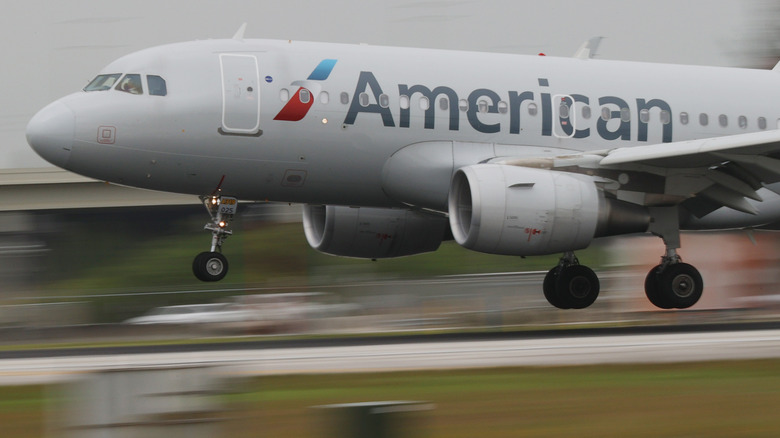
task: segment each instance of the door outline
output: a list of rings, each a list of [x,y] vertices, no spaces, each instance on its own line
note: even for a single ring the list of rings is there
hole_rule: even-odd
[[[260,127],[260,83],[258,62],[255,55],[220,53],[220,65],[222,96],[222,126],[218,129],[222,135],[241,135],[258,136],[262,134]],[[240,121],[231,120],[231,118],[240,118]]]

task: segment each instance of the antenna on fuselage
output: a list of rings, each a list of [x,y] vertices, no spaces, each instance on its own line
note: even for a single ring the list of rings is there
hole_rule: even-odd
[[[247,25],[245,21],[239,28],[231,39],[240,40],[244,39],[244,35]]]
[[[596,36],[598,37],[593,37],[583,43],[582,45],[573,56],[574,58],[583,59],[590,59],[595,56],[601,41],[604,37]]]

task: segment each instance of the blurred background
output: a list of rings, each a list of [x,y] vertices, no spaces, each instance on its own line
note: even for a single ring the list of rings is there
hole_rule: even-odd
[[[155,45],[197,39],[228,38],[246,21],[246,37],[304,40],[564,56],[571,56],[584,41],[595,36],[605,37],[595,57],[606,59],[760,68],[772,68],[780,57],[780,2],[732,0],[653,1],[593,0],[588,2],[492,0],[372,1],[187,1],[181,0],[120,2],[31,0],[4,4],[0,20],[2,104],[0,108],[0,348],[191,339],[240,336],[335,335],[405,331],[522,330],[592,326],[681,324],[779,320],[780,237],[768,232],[684,233],[681,257],[700,268],[706,286],[702,300],[688,311],[663,311],[650,306],[642,290],[645,276],[664,250],[661,240],[647,235],[599,240],[576,256],[597,271],[603,283],[599,301],[584,312],[553,309],[542,296],[541,280],[559,256],[520,258],[477,254],[446,241],[436,253],[376,262],[329,257],[309,248],[302,230],[300,207],[259,203],[242,205],[223,251],[232,264],[225,282],[202,284],[191,273],[192,257],[208,248],[211,235],[201,230],[209,217],[196,198],[105,191],[99,186],[75,177],[60,175],[28,147],[23,132],[29,118],[49,102],[82,88],[104,65],[125,54]],[[0,403],[30,399],[58,400],[61,396],[33,389],[0,394]],[[315,386],[315,381],[263,383],[257,391],[267,403],[286,385]],[[70,189],[80,185],[103,200],[91,203]],[[110,377],[102,376],[90,388],[113,384]],[[75,399],[88,400],[87,389],[77,389]],[[271,424],[281,431],[291,424]]]

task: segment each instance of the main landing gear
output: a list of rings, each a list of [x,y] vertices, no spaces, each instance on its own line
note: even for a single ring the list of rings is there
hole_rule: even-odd
[[[650,226],[649,231],[662,238],[666,248],[666,253],[661,258],[661,263],[652,269],[648,274],[645,281],[645,294],[652,304],[663,309],[684,309],[693,306],[701,297],[703,290],[703,283],[701,275],[696,268],[683,262],[677,252],[681,245],[677,209],[672,207],[659,207],[651,209],[651,214],[654,219]]]
[[[703,293],[703,283],[701,275],[696,268],[683,262],[677,252],[680,247],[680,234],[677,207],[657,207],[650,209],[653,220],[649,228],[650,232],[662,238],[666,248],[665,254],[661,259],[661,263],[650,270],[644,282],[646,296],[654,306],[664,309],[686,309],[697,303]],[[599,280],[592,270],[580,264],[572,252],[567,252],[560,260],[559,264],[548,272],[544,279],[543,288],[544,294],[549,303],[558,308],[565,309],[580,309],[590,306],[597,298],[599,291]]]
[[[559,264],[548,272],[543,283],[544,294],[549,303],[560,309],[581,309],[589,306],[597,299],[600,288],[600,283],[594,271],[584,265],[580,265],[573,252],[567,252],[560,260]]]
[[[199,253],[193,261],[193,273],[199,280],[207,282],[219,281],[228,273],[228,261],[221,253],[221,248],[226,238],[233,233],[227,226],[236,213],[238,203],[236,198],[213,195],[211,196],[204,196],[200,198],[210,215],[211,221],[204,226],[205,230],[211,231],[212,235],[211,251]]]

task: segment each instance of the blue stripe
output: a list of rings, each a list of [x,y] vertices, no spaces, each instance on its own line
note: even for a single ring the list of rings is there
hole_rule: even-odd
[[[325,59],[321,61],[308,78],[308,80],[326,80],[329,76],[335,65],[337,61],[336,59]]]

